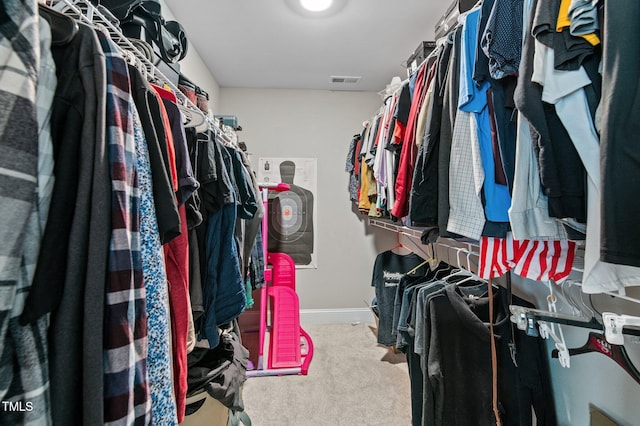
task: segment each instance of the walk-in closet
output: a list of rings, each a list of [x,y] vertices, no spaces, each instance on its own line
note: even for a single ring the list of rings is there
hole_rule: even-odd
[[[640,156],[636,141],[640,128],[640,2],[633,0],[251,0],[0,0],[0,425],[373,426],[640,426]]]

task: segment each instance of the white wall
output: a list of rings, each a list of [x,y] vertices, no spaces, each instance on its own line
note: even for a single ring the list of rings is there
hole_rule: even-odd
[[[317,218],[318,270],[297,270],[297,288],[302,309],[334,309],[365,308],[374,294],[370,286],[372,269],[377,251],[392,247],[395,237],[386,231],[368,229],[362,217],[353,211],[348,194],[348,175],[344,170],[347,151],[352,135],[361,131],[362,122],[374,113],[381,105],[381,98],[373,92],[343,92],[299,90],[240,89],[222,88],[221,93],[221,114],[236,114],[243,129],[239,134],[240,140],[246,141],[254,162],[261,157],[306,157],[317,158],[318,170]]]
[[[187,55],[180,63],[181,67],[181,73],[208,93],[210,97],[209,106],[211,111],[215,114],[219,113],[220,90],[220,86],[213,75],[205,64],[200,55],[193,45],[190,43]],[[167,21],[172,20],[176,20],[175,16],[171,10],[163,0],[161,1],[163,16]],[[188,36],[189,32],[188,24],[182,23]]]

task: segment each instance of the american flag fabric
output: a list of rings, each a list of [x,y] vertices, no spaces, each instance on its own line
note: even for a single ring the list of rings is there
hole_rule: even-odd
[[[561,282],[565,280],[571,273],[575,256],[576,242],[565,240],[525,240],[520,244],[519,251],[519,256],[513,272],[517,275],[537,281],[548,281]]]
[[[514,240],[510,232],[506,238],[482,237],[480,243],[479,272],[480,277],[486,279],[495,278],[503,275],[511,269],[517,275],[536,281],[547,281],[562,282],[570,275],[575,257],[576,244],[572,241],[566,240]]]
[[[148,348],[146,298],[142,268],[140,234],[140,196],[133,122],[133,101],[131,95],[127,64],[118,52],[117,46],[105,35],[97,31],[106,59],[107,89],[107,138],[112,189],[112,231],[110,245],[104,326],[104,423],[110,425],[146,425],[151,423],[151,405],[147,367]]]
[[[513,239],[512,234],[508,232],[507,238],[481,237],[480,244],[479,271],[479,277],[486,279],[496,278],[503,275],[508,271],[513,269],[516,264],[516,258],[519,248],[519,243]]]

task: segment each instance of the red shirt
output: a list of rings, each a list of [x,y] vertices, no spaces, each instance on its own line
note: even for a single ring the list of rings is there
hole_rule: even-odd
[[[171,179],[174,192],[178,192],[178,177],[175,152],[175,148],[169,118],[163,103],[159,98],[160,109],[163,119],[163,124],[165,129],[167,149],[168,151]],[[151,85],[159,97],[167,99],[167,90],[154,85]],[[169,92],[172,95],[175,103],[175,96]]]
[[[426,63],[419,69],[407,126],[404,134],[395,188],[396,197],[396,201],[391,213],[395,217],[401,218],[407,215],[409,211],[409,198],[417,154],[416,135],[417,120],[420,109],[424,101],[428,87],[435,74],[437,64],[433,64],[427,74],[426,70],[427,66]]]

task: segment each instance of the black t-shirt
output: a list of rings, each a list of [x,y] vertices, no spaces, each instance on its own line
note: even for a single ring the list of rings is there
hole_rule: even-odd
[[[379,313],[378,343],[389,346],[396,345],[396,340],[393,333],[393,313],[395,300],[396,290],[402,278],[405,274],[426,261],[415,253],[404,255],[399,255],[389,250],[382,253],[377,256],[374,266],[372,280],[372,285],[375,289]],[[427,266],[425,265],[420,267],[416,274],[423,276]]]
[[[162,122],[154,122],[149,103],[151,98],[157,101],[150,92],[150,88],[138,70],[134,66],[129,67],[131,81],[132,95],[140,118],[149,152],[150,165],[152,171],[153,195],[160,238],[163,245],[167,243],[180,234],[180,220],[176,201],[168,171],[165,166],[166,164],[160,144],[165,143],[163,127],[161,141],[158,136],[159,128],[164,126]]]
[[[410,93],[409,84],[407,83],[403,85],[400,93],[396,107],[396,112],[395,110],[394,116],[396,120],[406,126],[408,121],[409,116],[411,107],[411,97]]]
[[[182,116],[176,104],[166,99],[161,99],[166,110],[171,128],[170,130],[173,138],[175,155],[176,168],[178,175],[178,188],[176,195],[179,206],[183,205],[199,187],[199,182],[195,179],[190,160],[184,127],[182,123]]]

